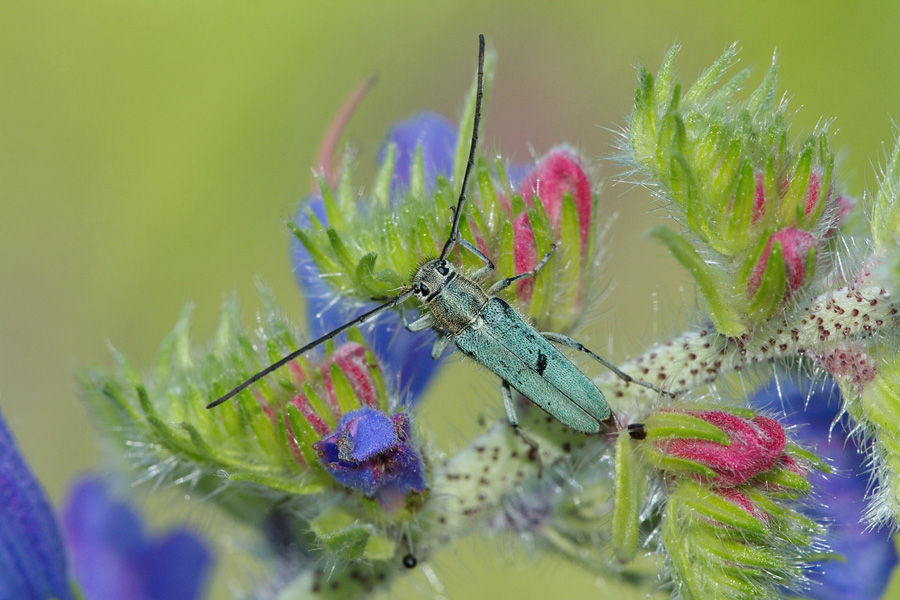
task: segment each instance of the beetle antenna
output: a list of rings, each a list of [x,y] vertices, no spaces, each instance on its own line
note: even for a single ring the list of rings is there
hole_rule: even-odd
[[[445,259],[459,238],[459,223],[466,197],[466,190],[469,177],[474,164],[477,145],[483,93],[485,42],[483,34],[479,34],[479,48],[477,78],[477,85],[473,129],[467,165],[462,180],[458,202],[454,214],[450,235],[441,252],[440,258]]]
[[[310,350],[327,341],[349,328],[355,325],[364,323],[384,310],[392,308],[406,301],[414,292],[410,287],[383,304],[371,310],[327,333],[315,340],[285,356],[247,379],[227,393],[208,404],[205,408],[210,409],[222,404],[259,380]]]

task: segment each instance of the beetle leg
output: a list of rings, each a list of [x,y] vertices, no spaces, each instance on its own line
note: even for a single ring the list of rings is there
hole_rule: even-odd
[[[433,326],[434,322],[431,314],[424,315],[411,323],[408,321],[404,306],[400,303],[399,310],[402,324],[409,332],[414,332],[423,330]]]
[[[443,353],[446,349],[450,342],[452,338],[449,336],[442,333],[439,333],[436,341],[433,347],[431,356],[433,360],[437,360]]]
[[[502,379],[502,391],[504,406],[508,420],[515,433],[525,444],[529,446],[529,459],[537,461],[539,478],[542,476],[542,465],[540,457],[538,444],[528,436],[520,429],[514,403],[512,396],[510,383]]]
[[[604,358],[598,355],[577,341],[567,336],[561,334],[550,332],[541,332],[541,335],[548,340],[586,353],[610,370],[620,378],[626,382],[642,386],[654,391],[659,394],[668,396],[674,398],[675,394],[671,392],[663,390],[655,385],[632,377]]]
[[[500,280],[493,285],[487,291],[487,295],[493,295],[509,286],[514,282],[520,279],[536,276],[539,271],[545,266],[551,255],[555,252],[557,245],[553,244],[548,252],[544,256],[534,269],[516,275],[511,277]]]
[[[469,242],[461,238],[459,240],[460,245],[467,249],[481,259],[485,264],[485,266],[477,270],[471,277],[474,282],[479,284],[486,280],[494,271],[495,267],[492,261],[486,256],[475,246]]]

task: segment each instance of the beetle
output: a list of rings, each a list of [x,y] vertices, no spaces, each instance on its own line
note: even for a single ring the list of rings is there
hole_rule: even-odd
[[[577,431],[591,434],[617,428],[615,418],[603,394],[589,378],[552,344],[559,344],[587,353],[625,381],[646,387],[658,393],[672,395],[652,384],[635,379],[573,339],[558,333],[539,332],[509,304],[495,294],[518,280],[534,276],[545,266],[556,247],[555,243],[534,269],[498,281],[485,291],[481,286],[495,270],[494,263],[476,247],[459,235],[460,218],[466,201],[466,189],[475,158],[482,104],[485,41],[483,35],[479,35],[477,83],[473,130],[468,158],[449,235],[439,256],[421,265],[409,284],[391,299],[296,350],[252,376],[207,406],[212,408],[228,400],[260,379],[351,327],[364,323],[386,310],[398,308],[405,328],[413,332],[432,328],[439,334],[432,351],[432,359],[438,359],[452,340],[461,352],[500,376],[506,415],[515,432],[535,451],[537,445],[520,431],[511,390],[515,389],[560,422]],[[460,272],[447,258],[457,244],[478,257],[485,264],[470,276]],[[411,323],[407,320],[404,303],[414,296],[425,310],[425,314]]]

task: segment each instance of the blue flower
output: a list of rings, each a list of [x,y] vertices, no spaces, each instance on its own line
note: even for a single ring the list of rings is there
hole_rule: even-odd
[[[412,333],[405,330],[396,311],[390,311],[379,316],[362,329],[362,333],[387,371],[397,375],[400,392],[406,395],[410,403],[419,398],[439,366],[439,361],[432,361],[430,353],[437,336],[431,331]],[[391,201],[397,203],[409,184],[410,171],[417,144],[421,146],[424,160],[427,190],[431,190],[438,175],[450,176],[457,134],[455,126],[445,117],[432,113],[422,113],[392,126],[378,160],[383,159],[384,149],[392,142],[397,145],[396,165],[392,187]],[[295,236],[291,242],[291,258],[295,274],[307,301],[308,332],[312,338],[321,336],[377,305],[373,303],[349,305],[341,301],[322,280],[318,271],[302,244]],[[302,203],[295,221],[299,228],[309,228],[306,209],[311,209],[323,224],[327,221],[321,198],[313,195]]]
[[[88,478],[76,485],[64,514],[65,544],[47,498],[19,452],[6,424],[0,414],[0,600],[76,600],[74,589],[79,584],[83,597],[92,600],[192,600],[200,597],[212,563],[210,552],[195,535],[184,530],[172,531],[159,541],[147,540],[138,516],[126,505],[112,500],[100,480]],[[66,547],[72,564],[72,580],[67,562]]]
[[[863,522],[866,507],[865,496],[869,480],[865,454],[857,450],[855,443],[845,438],[850,426],[846,413],[841,414],[841,402],[835,387],[828,385],[810,391],[809,385],[800,386],[792,380],[780,382],[750,400],[755,407],[782,410],[788,415],[781,420],[786,425],[797,425],[795,436],[797,441],[829,460],[835,472],[829,474],[816,472],[809,475],[814,492],[821,501],[807,507],[805,512],[810,516],[829,525],[827,540],[832,550],[844,557],[847,561],[832,560],[822,563],[820,570],[810,575],[814,583],[804,596],[820,600],[836,600],[850,598],[861,600],[881,598],[898,559],[890,531],[868,530]]]
[[[334,432],[313,445],[323,465],[340,484],[362,491],[367,497],[375,497],[387,511],[401,507],[410,492],[424,492],[427,488],[424,465],[421,455],[410,443],[410,422],[408,413],[403,412],[388,416],[374,409],[365,408],[345,414],[340,420]]]
[[[0,598],[6,599],[41,600],[52,598],[67,600],[74,598],[69,582],[64,546],[48,500],[40,486],[24,461],[4,420],[0,417]]]
[[[192,600],[200,597],[212,564],[211,553],[197,536],[185,529],[174,529],[157,538],[149,538],[138,515],[127,505],[114,499],[103,482],[95,477],[85,477],[72,488],[62,516],[65,535],[72,559],[72,568],[86,598],[93,600],[114,600],[127,598],[137,600]]]
[[[442,115],[430,112],[422,112],[392,126],[378,154],[379,163],[383,161],[388,147],[392,143],[397,146],[396,163],[391,191],[391,199],[395,204],[407,190],[416,147],[421,146],[425,171],[426,190],[431,191],[438,175],[450,176],[453,167],[455,147],[457,142],[457,131],[455,125]]]

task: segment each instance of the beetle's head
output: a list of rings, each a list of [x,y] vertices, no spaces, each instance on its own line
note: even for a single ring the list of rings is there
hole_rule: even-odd
[[[453,264],[445,259],[440,258],[429,260],[420,267],[413,279],[411,287],[413,292],[417,299],[424,303],[430,302],[435,297],[443,290],[444,286],[456,276],[455,268]]]

